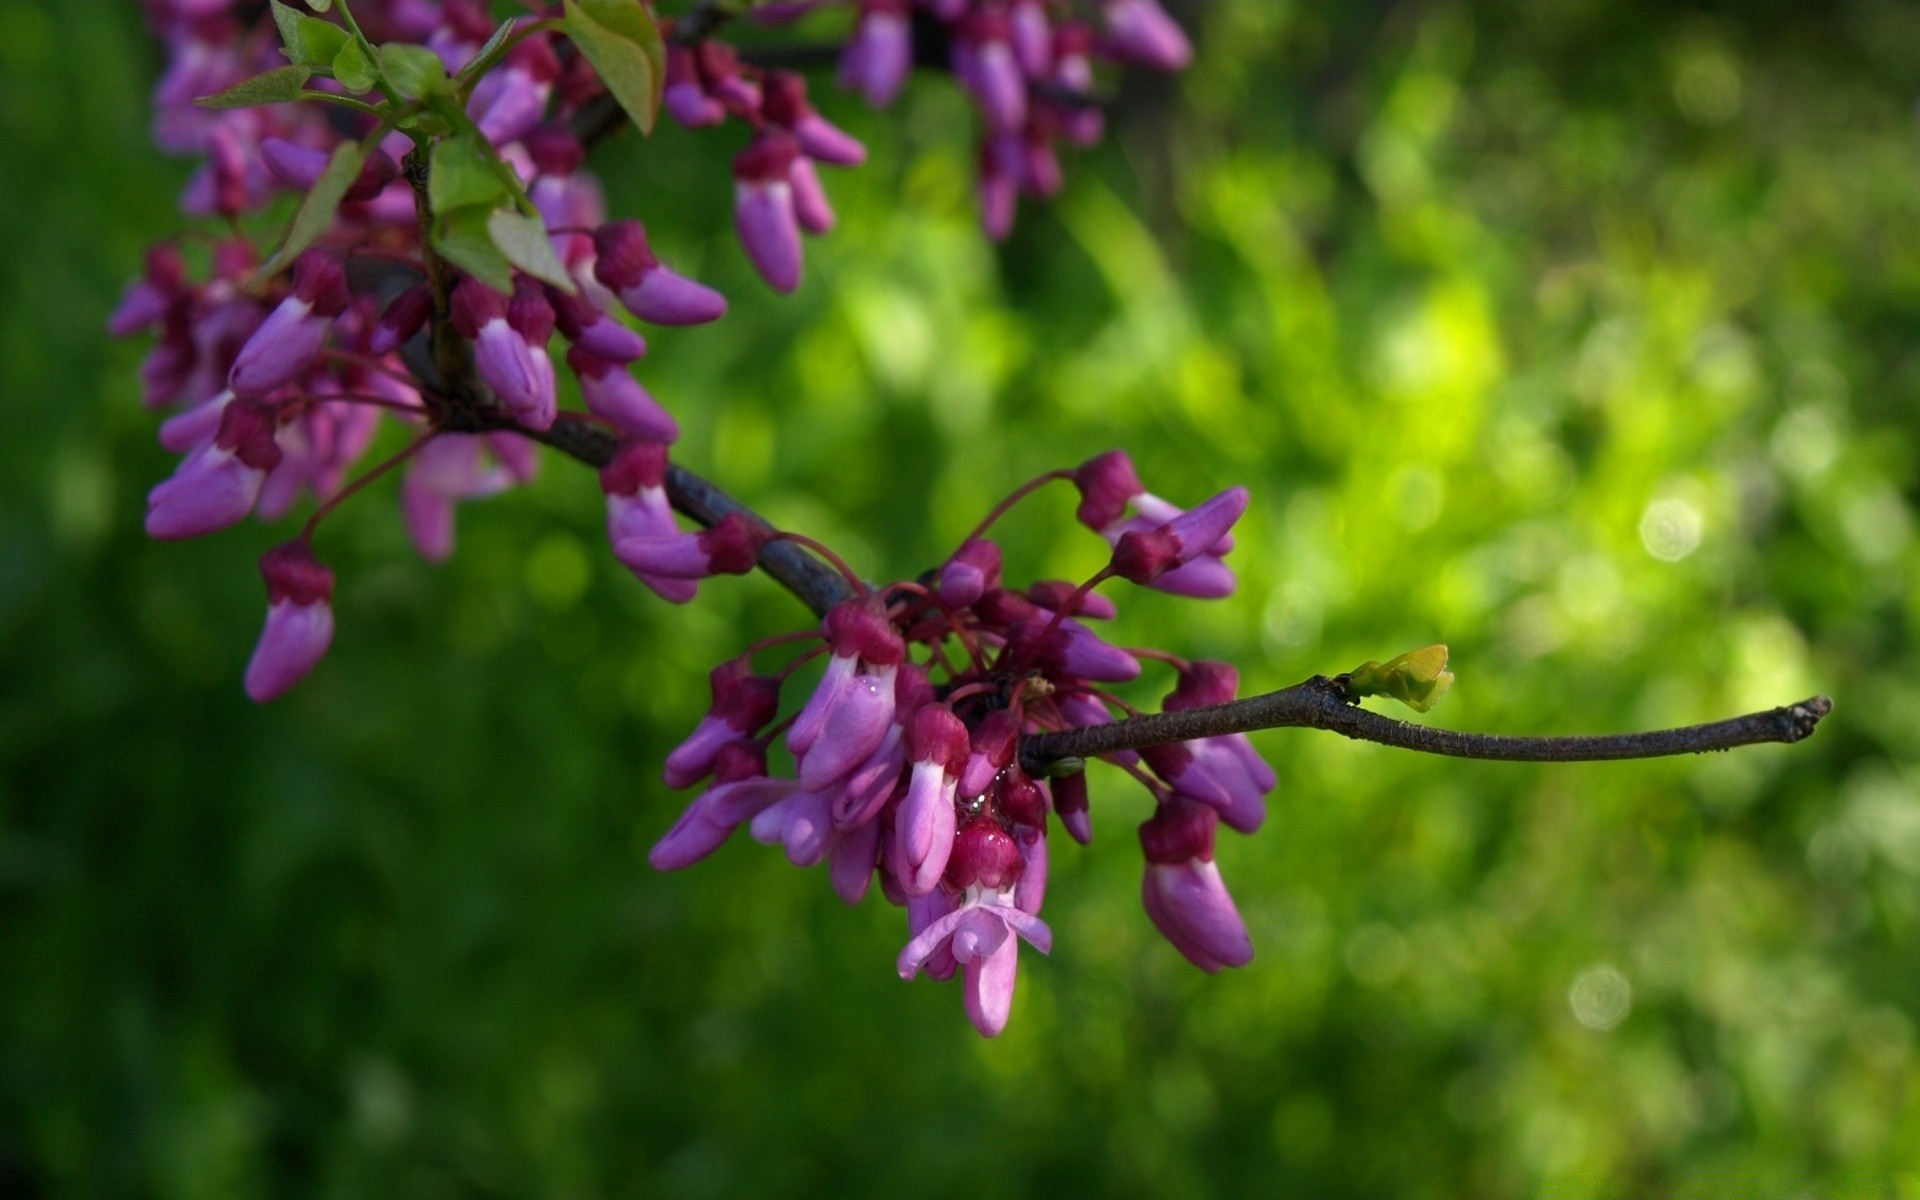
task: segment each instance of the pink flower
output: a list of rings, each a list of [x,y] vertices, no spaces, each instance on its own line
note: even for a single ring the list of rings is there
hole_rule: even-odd
[[[245,691],[255,703],[265,703],[279,697],[312,670],[328,649],[334,633],[334,619],[330,603],[334,587],[334,574],[316,560],[304,538],[280,546],[264,555],[259,566],[268,590],[269,610],[264,629],[245,673]]]
[[[635,437],[668,444],[677,440],[680,434],[678,423],[641,385],[625,365],[598,357],[580,344],[568,351],[567,362],[579,381],[583,398],[590,411],[610,421],[623,432]]]
[[[892,102],[903,86],[912,66],[912,52],[909,10],[906,0],[863,0],[860,20],[840,59],[838,79],[842,87],[860,91],[872,107],[882,107]]]
[[[237,394],[250,397],[261,396],[295,380],[316,359],[336,318],[347,309],[349,298],[344,271],[335,259],[322,251],[308,250],[295,261],[292,292],[268,315],[241,349],[228,376],[228,385]]]
[[[755,567],[759,553],[771,538],[771,530],[740,512],[730,513],[708,529],[665,536],[640,536],[624,538],[614,544],[614,555],[640,577],[675,580],[699,580],[718,574],[747,574]]]
[[[931,704],[916,711],[907,730],[907,752],[912,767],[907,793],[895,817],[892,869],[907,896],[924,896],[939,883],[952,851],[956,827],[955,803],[959,770],[970,750],[966,726],[944,705]]]
[[[718,292],[665,268],[654,255],[639,221],[627,220],[600,226],[594,237],[596,251],[595,278],[612,292],[640,320],[663,325],[690,325],[710,322],[725,314],[727,302]]]
[[[762,127],[748,147],[737,155],[734,162],[736,231],[757,272],[776,290],[790,293],[798,288],[803,273],[799,223],[790,175],[801,150],[794,136],[773,126]]]
[[[1169,72],[1181,70],[1190,64],[1193,56],[1192,47],[1183,30],[1165,11],[1156,0],[1104,0],[1103,9],[1106,22],[1106,49],[1114,58],[1136,65]]]
[[[609,539],[615,547],[630,539],[659,539],[679,536],[679,529],[664,485],[668,460],[666,447],[659,443],[636,439],[624,441],[600,475],[601,487],[607,498]],[[698,584],[693,580],[646,574],[630,566],[638,580],[672,603],[686,603],[696,595]]]
[[[690,804],[672,828],[655,845],[649,853],[649,864],[662,871],[684,868],[708,856],[730,837],[733,830],[798,790],[798,785],[790,780],[767,778],[765,771],[764,749],[749,741],[735,740],[723,745],[717,753],[713,784]]]
[[[822,117],[808,101],[805,78],[791,71],[773,71],[768,74],[762,90],[761,114],[765,119],[790,131],[796,138],[801,152],[809,159],[836,166],[858,166],[866,160],[867,152],[863,144]]]
[[[522,441],[517,435],[440,434],[418,452],[409,465],[401,487],[400,501],[404,523],[420,555],[429,562],[445,561],[454,548],[456,502],[493,495],[532,477],[535,461],[521,453]],[[490,467],[483,459],[483,453],[490,448],[502,464]]]
[[[225,528],[243,519],[253,509],[268,473],[281,462],[282,453],[275,440],[275,417],[252,401],[237,401],[224,405],[215,437],[189,454],[172,476],[155,487],[149,495],[145,528],[150,537],[166,540],[193,537]]]
[[[972,606],[988,589],[1000,587],[1002,560],[998,546],[990,540],[974,539],[966,542],[940,570],[936,587],[937,593],[944,604],[957,609]]]
[[[668,787],[685,788],[713,770],[718,757],[725,745],[752,735],[771,721],[778,711],[780,686],[778,679],[754,674],[745,659],[731,659],[710,672],[711,707],[690,736],[666,756],[664,777]]]
[[[1204,805],[1176,797],[1162,804],[1157,813],[1140,827],[1140,836],[1147,863],[1142,902],[1155,926],[1185,957],[1208,972],[1248,963],[1254,954],[1249,937],[1213,860],[1216,813]]]
[[[939,978],[950,960],[963,970],[964,999],[969,1018],[981,1034],[991,1038],[1003,1030],[1008,1019],[1017,976],[1017,934],[1043,953],[1050,953],[1052,938],[1048,925],[1016,902],[1016,887],[1026,862],[1013,838],[989,818],[978,817],[959,833],[948,871],[949,888],[943,888],[908,909],[913,935],[896,962],[901,978],[911,981],[924,967]]]
[[[786,744],[798,762],[800,782],[810,790],[822,790],[845,776],[880,747],[894,716],[897,669],[905,656],[905,646],[875,601],[851,600],[832,608],[823,622],[832,652],[826,672],[789,730]]]
[[[517,281],[514,295],[510,300],[472,277],[463,277],[453,291],[450,317],[456,330],[474,344],[474,365],[481,378],[513,416],[533,430],[549,429],[557,414],[554,371],[545,347],[554,327],[553,312],[536,284],[522,276]]]

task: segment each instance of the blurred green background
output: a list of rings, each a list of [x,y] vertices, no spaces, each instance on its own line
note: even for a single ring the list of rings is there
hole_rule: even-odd
[[[1200,63],[1179,82],[1129,78],[1108,147],[1070,163],[1070,192],[996,251],[973,228],[968,114],[944,82],[923,81],[894,116],[824,101],[876,149],[870,168],[830,178],[843,227],[811,250],[803,293],[781,302],[752,280],[725,226],[733,134],[617,138],[602,155],[617,211],[645,217],[671,258],[735,297],[720,326],[659,333],[641,376],[685,421],[684,459],[881,577],[931,565],[999,494],[1037,471],[1125,445],[1153,490],[1188,503],[1234,482],[1254,489],[1230,603],[1133,600],[1120,637],[1235,661],[1260,689],[1444,639],[1460,679],[1434,721],[1500,732],[1598,731],[1705,720],[1827,691],[1839,707],[1812,742],[1677,762],[1555,767],[1450,763],[1301,731],[1256,736],[1283,778],[1267,829],[1219,851],[1259,952],[1249,969],[1207,978],[1162,943],[1138,909],[1140,791],[1115,773],[1095,780],[1096,845],[1055,851],[1052,959],[1026,954],[1011,1029],[992,1043],[970,1032],[955,987],[897,980],[898,911],[840,906],[824,879],[742,839],[692,871],[661,877],[643,859],[685,801],[656,783],[660,757],[700,713],[709,665],[802,613],[766,579],[720,580],[684,611],[654,601],[604,551],[592,477],[557,459],[535,490],[464,509],[455,561],[431,570],[408,553],[389,489],[329,521],[318,547],[341,576],[334,652],[290,698],[254,709],[238,686],[263,610],[254,557],[285,533],[255,525],[185,546],[142,539],[143,492],[170,469],[135,394],[141,346],[106,343],[101,324],[147,243],[170,234],[184,168],[148,148],[145,97],[159,62],[130,2],[19,0],[1,7],[0,380],[0,1195],[79,1197],[953,1195],[1920,1195],[1920,792],[1916,449],[1920,436],[1920,24],[1906,3],[1189,3]],[[1078,575],[1100,560],[1055,490],[1002,527],[1016,575]]]

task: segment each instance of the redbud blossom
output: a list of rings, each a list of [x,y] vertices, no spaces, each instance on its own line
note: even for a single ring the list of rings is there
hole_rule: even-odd
[[[745,659],[731,659],[710,672],[711,708],[692,733],[665,758],[664,780],[670,788],[685,788],[712,771],[724,746],[755,734],[772,720],[778,709],[780,685],[778,679],[754,674]]]
[[[1213,859],[1217,814],[1206,806],[1177,797],[1164,803],[1139,831],[1147,864],[1142,893],[1144,907],[1156,927],[1183,955],[1206,971],[1216,972],[1223,967],[1245,965],[1254,955],[1249,937]]]
[[[334,632],[334,618],[330,603],[334,587],[334,573],[316,560],[307,542],[303,538],[275,548],[261,558],[260,568],[269,596],[269,609],[264,629],[245,673],[245,691],[256,703],[265,703],[279,697],[312,670],[328,649]]]
[[[335,320],[347,309],[349,298],[344,271],[331,255],[311,249],[295,260],[292,291],[253,333],[239,353],[228,376],[228,385],[240,396],[258,397],[293,381],[315,360]]]
[[[282,453],[275,440],[275,417],[252,401],[237,401],[224,406],[215,438],[189,454],[173,475],[150,491],[145,526],[148,535],[158,539],[189,538],[225,528],[243,519],[254,507],[267,474],[281,461]]]
[[[718,292],[663,267],[653,253],[639,221],[625,220],[601,226],[595,233],[596,260],[595,275],[638,319],[660,325],[693,325],[713,321],[724,315],[728,303]]]
[[[792,292],[800,285],[802,270],[800,232],[790,175],[800,151],[794,136],[771,126],[762,128],[747,147],[734,159],[736,231],[751,262],[768,284],[780,292]]]

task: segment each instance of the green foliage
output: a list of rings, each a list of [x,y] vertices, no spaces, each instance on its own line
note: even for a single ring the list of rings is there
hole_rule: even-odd
[[[283,242],[261,269],[261,278],[270,277],[287,267],[326,232],[341,202],[364,166],[371,144],[350,142],[341,143],[332,153],[320,177],[300,200]]]
[[[301,13],[280,0],[271,0],[272,13],[281,37],[285,53],[292,64],[319,69],[332,69],[339,55],[349,45],[350,37],[346,30],[321,18]]]
[[[565,0],[562,29],[591,64],[616,100],[642,133],[651,133],[661,101],[665,72],[665,46],[651,13],[636,0]]]
[[[969,1032],[955,988],[897,981],[898,913],[839,905],[822,877],[750,844],[668,877],[643,861],[684,801],[657,784],[661,758],[702,710],[711,663],[802,615],[764,578],[715,580],[685,609],[654,602],[609,557],[592,476],[556,459],[533,491],[463,507],[456,558],[435,570],[409,556],[386,482],[322,527],[317,549],[339,574],[337,646],[313,677],[272,708],[249,707],[237,684],[265,605],[252,559],[287,531],[253,526],[187,545],[141,537],[142,494],[171,467],[138,403],[138,345],[103,345],[99,329],[146,243],[174,234],[185,170],[146,147],[152,56],[133,4],[0,4],[0,130],[15,168],[0,189],[0,223],[20,232],[0,288],[0,968],[0,1192],[76,1196],[1159,1196],[1894,1195],[1920,1166],[1920,540],[1920,176],[1912,128],[1920,39],[1906,4],[1683,6],[1650,3],[1309,5],[1270,0],[1199,4],[1201,63],[1176,85],[1129,79],[1109,149],[1069,161],[1069,193],[995,252],[974,231],[969,114],[933,82],[887,115],[816,88],[823,109],[873,143],[870,167],[827,175],[841,228],[809,244],[808,285],[785,300],[759,286],[730,238],[726,138],[667,129],[606,147],[612,209],[645,219],[662,258],[728,292],[728,318],[701,330],[653,330],[639,376],[684,422],[683,459],[880,578],[935,563],[998,496],[1041,470],[1125,445],[1156,493],[1187,503],[1239,482],[1255,492],[1233,556],[1243,590],[1221,605],[1134,596],[1112,636],[1237,662],[1249,693],[1442,639],[1463,674],[1436,722],[1504,733],[1595,732],[1709,720],[1826,691],[1838,707],[1810,742],[1678,761],[1562,766],[1442,762],[1299,730],[1253,735],[1283,777],[1267,827],[1218,851],[1258,952],[1248,969],[1205,977],[1162,943],[1139,911],[1138,788],[1096,764],[1091,849],[1057,840],[1048,903],[1056,954],[1026,957],[1010,1030],[989,1044]],[[1009,570],[1078,576],[1106,561],[1055,488],[1003,523]],[[1128,694],[1151,708],[1172,684],[1161,674]]]
[[[1400,655],[1383,664],[1370,660],[1348,674],[1347,689],[1352,697],[1386,696],[1397,700],[1418,712],[1429,712],[1448,691],[1454,682],[1454,675],[1446,669],[1448,650],[1446,646],[1436,644]]]
[[[312,73],[311,68],[299,65],[288,65],[261,73],[210,96],[199,98],[194,102],[211,109],[242,108],[293,100],[298,96]]]
[[[442,91],[448,83],[444,64],[437,54],[423,46],[394,43],[379,46],[380,70],[399,94],[410,99],[420,99],[435,95]]]

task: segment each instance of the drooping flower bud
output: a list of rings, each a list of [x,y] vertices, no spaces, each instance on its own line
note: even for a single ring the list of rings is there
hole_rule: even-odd
[[[243,519],[253,509],[268,473],[281,463],[282,453],[275,440],[275,417],[252,401],[235,401],[224,405],[215,437],[188,455],[173,475],[150,491],[145,527],[150,537],[167,540],[193,537],[225,528]]]
[[[384,310],[368,340],[368,352],[377,357],[393,353],[410,340],[422,329],[432,312],[433,302],[430,290],[423,284],[401,292]]]
[[[797,139],[801,150],[809,159],[838,166],[855,167],[866,161],[867,151],[863,144],[822,117],[807,99],[805,77],[790,71],[774,71],[769,73],[763,85],[761,112],[766,119],[791,131]]]
[[[998,773],[1014,762],[1020,730],[1018,720],[1009,710],[999,709],[988,714],[973,732],[971,740],[971,751],[960,773],[958,794],[965,800],[984,794]]]
[[[666,537],[627,537],[614,544],[614,555],[637,575],[648,578],[676,580],[699,580],[718,574],[747,574],[754,568],[759,553],[771,537],[771,531],[742,512],[730,513],[710,528],[692,533],[679,533]]]
[[[862,0],[860,19],[853,37],[847,42],[840,61],[838,78],[842,87],[860,91],[872,107],[882,107],[892,102],[903,86],[912,66],[910,15],[907,0]]]
[[[576,347],[601,359],[630,364],[646,354],[646,341],[641,335],[607,316],[583,294],[570,294],[549,286],[546,295],[561,334]]]
[[[1203,805],[1176,797],[1164,803],[1139,831],[1147,864],[1142,894],[1144,907],[1156,927],[1188,959],[1209,972],[1248,963],[1254,953],[1244,925],[1226,889],[1213,858],[1217,813]]]
[[[316,560],[304,538],[279,546],[262,557],[260,567],[268,591],[269,609],[265,626],[245,674],[245,691],[255,703],[267,703],[285,692],[307,674],[325,654],[334,634],[334,618],[330,603],[334,588],[334,573]]]
[[[639,319],[655,324],[677,326],[703,324],[717,319],[726,312],[727,302],[718,292],[676,273],[661,264],[648,243],[643,226],[637,220],[625,220],[602,225],[593,235],[596,251],[595,276]]]
[[[567,362],[579,381],[582,396],[589,410],[611,422],[627,435],[670,444],[680,437],[678,422],[645,389],[624,365],[601,358],[579,344],[568,351]]]
[[[988,890],[1010,888],[1018,881],[1025,868],[1025,860],[1011,835],[992,817],[981,815],[971,819],[956,833],[952,853],[947,865],[946,880],[949,886],[961,891],[976,886]]]
[[[754,674],[745,659],[733,659],[719,665],[709,675],[713,705],[691,734],[667,755],[663,778],[670,788],[686,788],[713,770],[723,749],[730,744],[753,735],[771,721],[778,711],[780,684],[777,679]]]
[[[260,397],[295,380],[316,359],[336,318],[348,308],[349,298],[344,271],[331,254],[311,249],[295,260],[292,291],[266,318],[242,347],[227,378],[232,391],[244,397]]]
[[[660,870],[678,870],[706,858],[729,838],[735,829],[797,791],[798,785],[791,780],[767,778],[764,749],[749,741],[730,741],[717,753],[713,784],[689,805],[675,824],[649,851],[649,864]]]
[[[762,128],[734,160],[736,232],[757,272],[776,290],[790,293],[798,288],[802,274],[802,254],[799,225],[790,174],[801,150],[794,136],[771,126]]]
[[[998,545],[988,539],[972,539],[965,543],[941,569],[937,583],[937,594],[942,602],[956,609],[972,606],[988,589],[1000,587],[1002,558]]]
[[[1103,13],[1106,23],[1106,49],[1115,59],[1152,69],[1171,72],[1181,70],[1190,64],[1193,54],[1191,45],[1183,30],[1166,12],[1156,0],[1104,0]]]
[[[607,498],[609,539],[615,547],[627,539],[676,537],[680,533],[664,486],[668,462],[667,449],[663,444],[640,439],[630,439],[623,442],[600,474],[601,487]],[[697,581],[645,574],[635,572],[638,579],[671,603],[685,603],[697,595]]]

